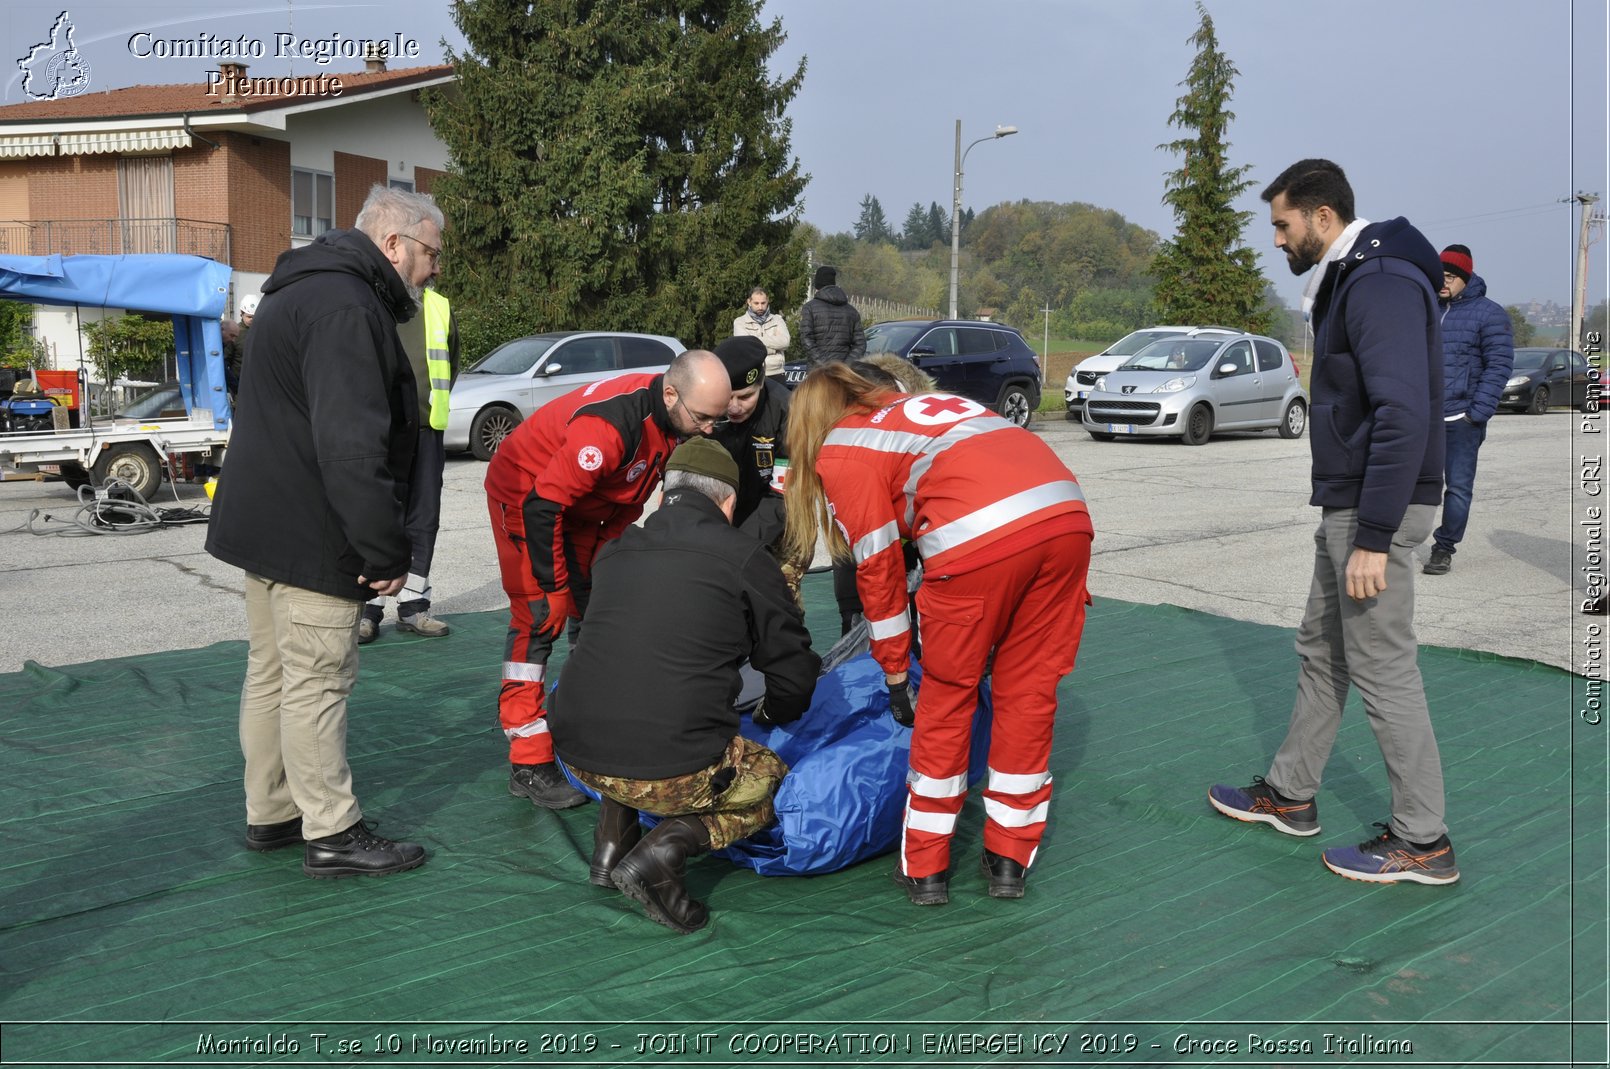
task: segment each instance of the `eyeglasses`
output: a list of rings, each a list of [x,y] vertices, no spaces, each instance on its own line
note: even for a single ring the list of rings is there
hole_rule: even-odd
[[[728,425],[731,421],[725,417],[706,416],[695,412],[686,405],[684,400],[678,392],[677,404],[681,407],[688,418],[698,427],[712,429]]]
[[[411,235],[405,234],[397,235],[414,242],[422,247],[433,264],[438,262],[443,250],[439,248],[435,248]]]

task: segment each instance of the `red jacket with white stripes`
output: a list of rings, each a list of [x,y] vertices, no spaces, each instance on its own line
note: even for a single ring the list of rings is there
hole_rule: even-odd
[[[491,500],[522,509],[533,574],[546,593],[566,588],[569,582],[563,541],[565,527],[600,527],[599,546],[614,538],[639,517],[679,439],[674,435],[662,395],[663,375],[631,374],[598,381],[547,403],[502,442],[489,464],[484,486]]]
[[[976,402],[948,394],[927,394],[901,398],[876,413],[847,415],[828,433],[816,464],[833,517],[850,546],[857,566],[857,584],[871,632],[873,657],[890,673],[905,672],[909,659],[908,599],[901,547],[902,538],[914,542],[928,576],[964,573],[1008,556],[1016,545],[1052,530],[1093,532],[1083,494],[1073,474],[1041,439],[997,416]]]

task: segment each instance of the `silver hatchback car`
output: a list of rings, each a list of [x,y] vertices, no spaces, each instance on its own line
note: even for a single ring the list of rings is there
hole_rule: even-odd
[[[627,373],[664,373],[672,359],[686,348],[675,337],[622,332],[563,331],[521,337],[501,345],[462,371],[451,390],[448,423],[444,436],[444,449],[451,453],[468,449],[480,460],[489,460],[504,438],[548,401],[592,382]]]
[[[1276,429],[1282,438],[1300,438],[1306,426],[1309,398],[1299,379],[1297,365],[1280,341],[1248,334],[1164,338],[1146,346],[1113,371],[1103,375],[1085,401],[1082,420],[1092,439],[1108,442],[1119,436],[1174,436],[1193,446],[1205,443],[1214,431]]]

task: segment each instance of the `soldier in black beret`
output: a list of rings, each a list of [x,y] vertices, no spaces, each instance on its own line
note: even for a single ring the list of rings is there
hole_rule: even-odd
[[[716,426],[709,435],[727,449],[739,467],[739,484],[734,525],[772,548],[780,542],[783,529],[781,485],[787,464],[785,437],[791,391],[784,385],[764,377],[765,345],[753,336],[736,336],[719,343],[714,351],[728,369],[733,393],[727,409],[728,424]]]

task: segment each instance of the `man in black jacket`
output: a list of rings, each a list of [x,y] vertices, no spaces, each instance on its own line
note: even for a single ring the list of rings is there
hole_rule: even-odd
[[[836,283],[836,268],[824,266],[817,269],[813,278],[814,297],[804,305],[801,314],[801,338],[806,350],[807,363],[811,369],[833,360],[855,360],[864,355],[866,347],[865,335],[858,310],[849,302],[846,294]]]
[[[731,527],[739,470],[728,453],[709,439],[694,438],[677,447],[667,464],[663,505],[640,527],[630,527],[601,551],[595,563],[585,636],[564,666],[547,720],[556,752],[579,780],[602,794],[589,882],[617,888],[643,905],[649,918],[682,933],[700,929],[709,917],[703,904],[688,898],[684,883],[686,859],[751,835],[774,821],[773,796],[787,768],[775,754],[739,735],[740,666],[745,659],[766,678],[766,701],[755,722],[769,726],[798,719],[809,706],[820,665],[775,561],[759,543]],[[665,818],[639,838],[639,810]]]
[[[442,213],[427,198],[375,185],[358,216],[356,229],[328,231],[311,244],[283,253],[263,288],[224,474],[215,495],[206,547],[216,558],[244,569],[249,648],[240,715],[250,849],[264,851],[305,843],[303,872],[314,877],[387,874],[415,868],[426,860],[422,846],[377,837],[362,819],[346,757],[346,701],[356,679],[358,626],[363,602],[374,594],[393,595],[402,588],[410,566],[410,546],[402,516],[417,429],[416,383],[395,327],[412,316],[441,244]]]

